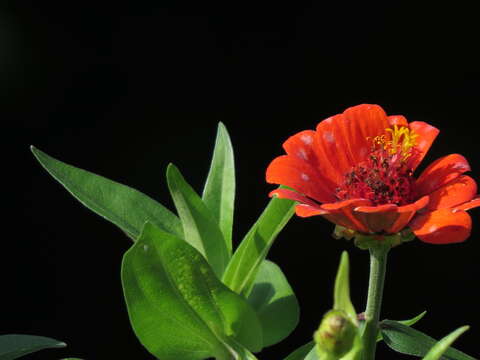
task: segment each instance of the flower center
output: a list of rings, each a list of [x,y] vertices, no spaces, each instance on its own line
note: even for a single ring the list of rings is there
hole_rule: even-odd
[[[418,135],[407,127],[394,125],[394,128],[387,128],[384,134],[373,138],[371,151],[366,160],[353,167],[345,175],[343,183],[336,190],[336,196],[339,201],[355,198],[369,199],[373,204],[378,205],[390,203],[402,206],[409,203],[413,200],[413,173],[409,160],[418,152],[415,148],[417,141]]]

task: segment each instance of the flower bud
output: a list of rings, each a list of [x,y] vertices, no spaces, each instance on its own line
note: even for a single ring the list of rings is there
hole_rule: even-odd
[[[341,310],[331,310],[325,314],[319,328],[314,335],[314,339],[317,345],[317,351],[325,357],[338,359],[345,355],[353,348],[355,337],[357,334],[357,328],[349,318],[345,312]]]

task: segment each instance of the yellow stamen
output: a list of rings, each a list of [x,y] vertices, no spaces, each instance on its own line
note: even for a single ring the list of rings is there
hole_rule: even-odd
[[[407,127],[403,126],[399,127],[395,124],[393,128],[388,128],[384,130],[388,133],[390,133],[391,139],[383,143],[384,149],[388,150],[391,155],[396,154],[398,151],[402,155],[402,159],[405,160],[411,155],[411,150],[417,143],[417,139],[419,135],[412,130]]]

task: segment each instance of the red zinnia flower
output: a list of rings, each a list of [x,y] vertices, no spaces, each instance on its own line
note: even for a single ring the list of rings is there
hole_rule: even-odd
[[[315,130],[305,130],[290,137],[283,145],[287,154],[273,159],[266,172],[266,182],[285,185],[295,190],[278,189],[269,194],[297,201],[296,214],[302,217],[321,215],[333,223],[363,234],[395,234],[408,227],[424,242],[440,244],[464,241],[471,233],[471,218],[465,211],[480,205],[480,198],[476,197],[477,185],[471,177],[462,174],[471,169],[466,159],[458,154],[451,154],[434,161],[415,179],[413,173],[427,152],[439,132],[436,128],[424,122],[415,121],[409,124],[404,116],[387,116],[381,106],[364,104],[349,108],[342,114],[336,115],[320,122]]]

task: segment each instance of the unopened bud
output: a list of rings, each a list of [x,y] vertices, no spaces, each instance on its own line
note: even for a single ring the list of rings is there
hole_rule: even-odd
[[[329,355],[333,358],[340,358],[349,352],[352,348],[354,344],[354,340],[357,333],[357,328],[348,317],[344,311],[340,310],[331,310],[325,314],[320,325],[319,329],[315,332],[314,337],[319,353]]]

